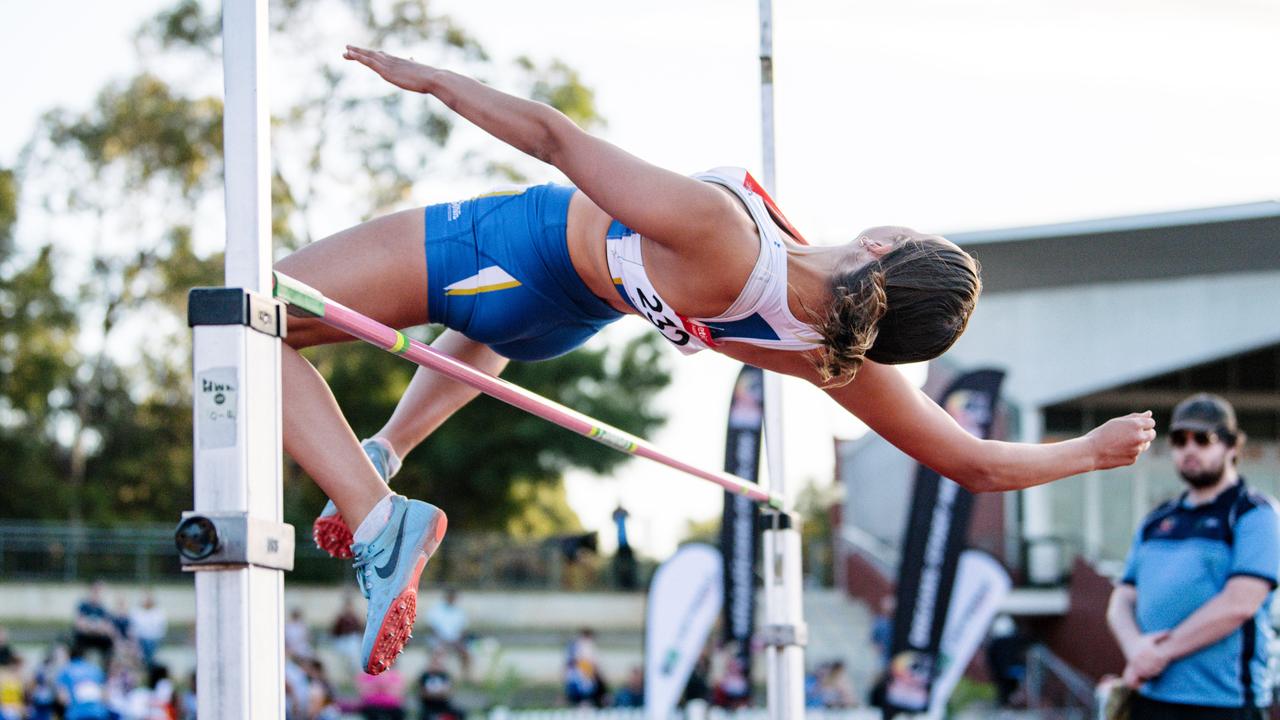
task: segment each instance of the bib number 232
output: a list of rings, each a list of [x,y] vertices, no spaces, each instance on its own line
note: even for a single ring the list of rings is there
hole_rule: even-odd
[[[642,312],[669,341],[678,346],[682,346],[688,343],[691,336],[681,328],[681,323],[670,316],[657,296],[647,297],[643,290],[637,287],[634,291],[643,308]]]

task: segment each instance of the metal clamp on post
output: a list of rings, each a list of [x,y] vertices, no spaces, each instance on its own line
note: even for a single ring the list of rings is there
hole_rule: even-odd
[[[780,624],[766,625],[762,627],[759,634],[764,646],[779,648],[791,646],[803,647],[807,645],[808,639],[808,628],[806,623],[797,625],[784,625]]]
[[[284,305],[277,300],[239,288],[223,287],[193,288],[188,295],[188,327],[215,325],[244,325],[264,334],[282,338],[286,336],[287,325]]]
[[[250,517],[245,513],[201,513],[186,511],[175,533],[175,542],[181,561],[182,569],[187,571],[243,568],[250,565],[288,571],[293,569],[295,542],[294,528],[286,523],[277,523]]]
[[[799,527],[799,522],[794,513],[786,511],[778,510],[762,509],[760,520],[760,527],[762,531],[766,531],[786,530]]]

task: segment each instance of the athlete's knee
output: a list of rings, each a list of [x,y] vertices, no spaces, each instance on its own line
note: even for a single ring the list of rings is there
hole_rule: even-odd
[[[297,316],[289,316],[287,330],[284,340],[288,345],[296,350],[332,342],[327,336],[329,328],[314,318]]]

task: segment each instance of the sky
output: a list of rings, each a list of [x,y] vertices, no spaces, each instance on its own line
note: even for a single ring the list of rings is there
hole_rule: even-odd
[[[1280,198],[1280,4],[1258,0],[902,0],[884,4],[843,0],[774,0],[774,39],[777,199],[793,223],[816,244],[844,243],[866,225],[901,224],[932,232],[989,229]],[[747,0],[655,0],[642,4],[590,0],[436,0],[434,10],[451,14],[501,62],[524,54],[540,61],[562,59],[581,73],[609,124],[599,134],[648,161],[686,174],[722,164],[761,168],[758,3]],[[168,3],[157,0],[119,0],[111,4],[47,0],[40,3],[8,3],[0,11],[0,40],[26,71],[6,73],[5,112],[0,114],[0,163],[10,163],[45,109],[53,106],[84,107],[103,82],[134,70],[129,36],[140,20]],[[638,459],[608,479],[572,473],[567,479],[570,501],[588,527],[608,529],[610,512],[620,502],[632,512],[632,541],[658,557],[671,552],[689,522],[719,514],[720,490]],[[682,458],[712,469],[722,465],[726,405],[737,364],[709,353],[683,359],[671,352],[674,383],[658,402],[672,419],[652,440]],[[831,482],[834,438],[860,435],[862,426],[804,383],[787,383],[783,418],[787,487]],[[421,204],[454,199],[464,188],[435,186],[427,180]],[[644,331],[640,324],[619,323],[614,334]]]

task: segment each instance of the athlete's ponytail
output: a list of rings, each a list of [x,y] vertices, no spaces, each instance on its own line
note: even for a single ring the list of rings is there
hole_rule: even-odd
[[[908,238],[884,256],[853,271],[834,275],[831,285],[832,301],[823,320],[817,327],[825,342],[815,364],[825,386],[841,386],[851,381],[866,358],[887,365],[931,360],[946,351],[963,333],[982,287],[977,260],[955,246],[929,238]]]

